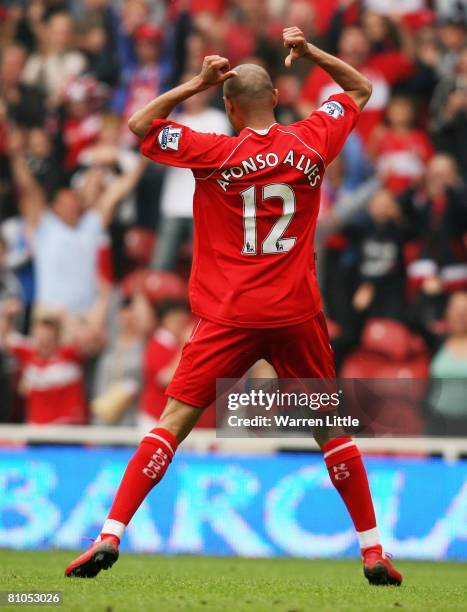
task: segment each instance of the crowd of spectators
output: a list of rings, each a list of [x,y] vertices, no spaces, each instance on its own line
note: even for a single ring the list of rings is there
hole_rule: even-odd
[[[0,421],[37,423],[149,424],[158,418],[165,402],[164,393],[192,324],[186,290],[191,255],[193,178],[189,170],[164,168],[140,158],[136,139],[125,126],[129,116],[159,93],[192,76],[199,69],[204,55],[215,52],[230,58],[231,63],[256,62],[270,70],[281,95],[276,117],[283,124],[303,118],[337,89],[326,73],[301,61],[286,70],[281,35],[283,26],[297,25],[309,39],[361,70],[373,83],[373,95],[342,152],[326,173],[316,240],[318,271],[339,372],[350,371],[371,322],[398,324],[406,335],[421,339],[427,366],[412,369],[408,352],[393,376],[467,377],[467,8],[466,0],[248,0],[10,0],[0,6]],[[199,131],[230,133],[219,91],[208,91],[186,102],[177,119]],[[466,415],[465,393],[458,387],[441,393],[446,410],[454,420]],[[375,365],[361,369],[360,375],[385,376]]]

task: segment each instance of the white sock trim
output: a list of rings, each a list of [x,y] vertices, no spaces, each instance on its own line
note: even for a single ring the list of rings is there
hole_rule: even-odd
[[[360,548],[367,548],[373,546],[380,545],[380,539],[379,532],[377,527],[361,532],[357,532],[357,537],[359,542]]]
[[[344,449],[352,446],[356,446],[354,441],[350,441],[336,447],[333,449],[324,453],[323,457],[325,459],[329,456]]]
[[[121,539],[124,533],[126,526],[124,523],[111,519],[106,519],[102,528],[101,532],[106,534],[113,535]]]
[[[173,448],[169,442],[164,438],[163,437],[153,433],[149,433],[144,436],[143,440],[147,437],[155,438],[156,439],[163,443],[168,448],[172,455],[172,458],[175,453],[174,449]]]

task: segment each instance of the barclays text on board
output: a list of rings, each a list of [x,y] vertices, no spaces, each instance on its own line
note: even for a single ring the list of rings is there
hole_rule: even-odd
[[[255,457],[213,454],[199,455],[180,452],[173,462],[167,477],[154,491],[137,513],[126,534],[122,547],[128,551],[220,555],[328,557],[357,556],[358,550],[353,531],[339,498],[330,484],[320,456],[290,454]],[[25,450],[0,449],[0,547],[21,548],[81,548],[85,537],[95,537],[105,517],[131,451],[123,449],[36,448]],[[387,549],[397,551],[398,557],[425,559],[467,559],[467,462],[448,463],[435,459],[366,458],[366,462],[374,495],[381,533]]]

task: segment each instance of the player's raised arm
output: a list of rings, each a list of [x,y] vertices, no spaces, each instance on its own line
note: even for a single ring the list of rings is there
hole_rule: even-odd
[[[204,58],[202,69],[198,75],[189,81],[178,86],[159,96],[151,102],[131,116],[128,122],[129,129],[139,137],[143,138],[150,128],[153,120],[167,118],[176,106],[188,98],[208,88],[222,83],[228,79],[236,76],[236,72],[230,69],[230,63],[227,59],[217,55],[212,55]]]
[[[372,88],[371,82],[363,75],[347,63],[332,55],[307,42],[303,33],[298,27],[290,27],[283,30],[284,47],[291,49],[285,60],[285,66],[290,67],[292,62],[302,57],[315,63],[328,73],[333,79],[354,101],[362,111],[371,96]]]

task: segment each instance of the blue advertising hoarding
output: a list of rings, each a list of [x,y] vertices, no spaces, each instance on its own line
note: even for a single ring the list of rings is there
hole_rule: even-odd
[[[125,535],[122,547],[126,551],[221,555],[327,557],[349,557],[358,555],[356,538],[342,502],[332,486],[320,456],[311,454],[282,454],[267,456],[251,456],[189,453],[179,452],[165,477],[139,509]],[[38,447],[26,449],[0,449],[0,547],[17,548],[82,548],[87,546],[86,537],[95,537],[106,516],[113,496],[132,451],[128,449]],[[401,558],[428,559],[467,559],[467,461],[447,463],[440,459],[406,459],[369,457],[365,460],[374,497],[379,526],[385,547]]]

